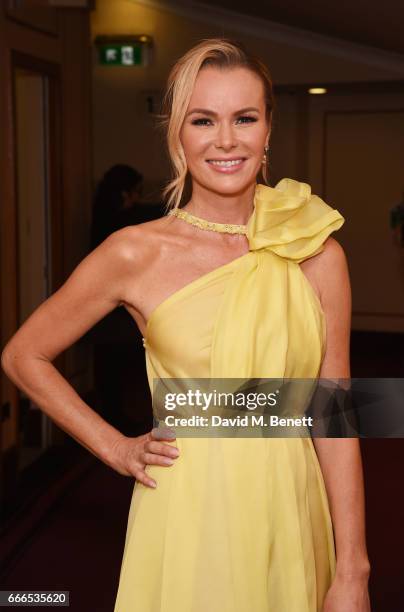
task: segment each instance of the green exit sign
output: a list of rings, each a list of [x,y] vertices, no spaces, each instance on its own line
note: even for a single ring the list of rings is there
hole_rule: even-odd
[[[142,45],[138,44],[109,44],[99,46],[99,62],[104,65],[125,66],[143,65],[142,50]]]

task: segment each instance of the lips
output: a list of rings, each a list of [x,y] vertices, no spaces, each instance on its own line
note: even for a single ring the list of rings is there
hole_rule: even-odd
[[[241,164],[244,160],[245,162],[245,158],[239,157],[240,158],[219,159],[211,159],[205,160],[209,163],[216,166],[225,167],[232,167]]]
[[[224,158],[211,159],[207,159],[206,162],[209,166],[212,172],[218,173],[224,175],[228,175],[237,173],[242,171],[247,161],[247,158],[237,157],[231,158]]]

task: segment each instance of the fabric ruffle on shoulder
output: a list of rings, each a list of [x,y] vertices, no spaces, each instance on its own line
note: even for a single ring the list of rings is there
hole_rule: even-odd
[[[254,209],[247,226],[247,236],[249,240],[249,251],[255,251],[265,249],[269,249],[279,256],[292,260],[298,263],[321,252],[324,248],[323,244],[330,234],[341,227],[345,221],[344,217],[337,211],[324,202],[319,196],[312,194],[310,185],[290,178],[283,178],[274,188],[261,184],[257,184],[254,199]]]

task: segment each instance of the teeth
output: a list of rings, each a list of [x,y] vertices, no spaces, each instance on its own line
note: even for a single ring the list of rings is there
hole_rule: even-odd
[[[238,160],[225,161],[213,160],[209,160],[209,163],[220,166],[229,167],[240,164],[243,160],[242,159],[238,159]]]

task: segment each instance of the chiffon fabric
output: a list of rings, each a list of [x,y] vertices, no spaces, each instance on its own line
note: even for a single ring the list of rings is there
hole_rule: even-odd
[[[130,508],[119,583],[114,612],[320,612],[327,591],[335,574],[336,562],[333,529],[323,476],[311,438],[178,438],[168,443],[179,448],[180,454],[171,467],[148,465],[146,471],[157,483],[156,490],[135,482]],[[318,378],[327,340],[325,318],[319,299],[298,264],[323,251],[325,239],[345,222],[341,214],[311,192],[310,185],[285,177],[274,188],[257,183],[254,198],[254,209],[247,226],[249,252],[203,275],[169,296],[153,312],[148,322],[144,339],[147,371],[151,393],[154,378]]]

